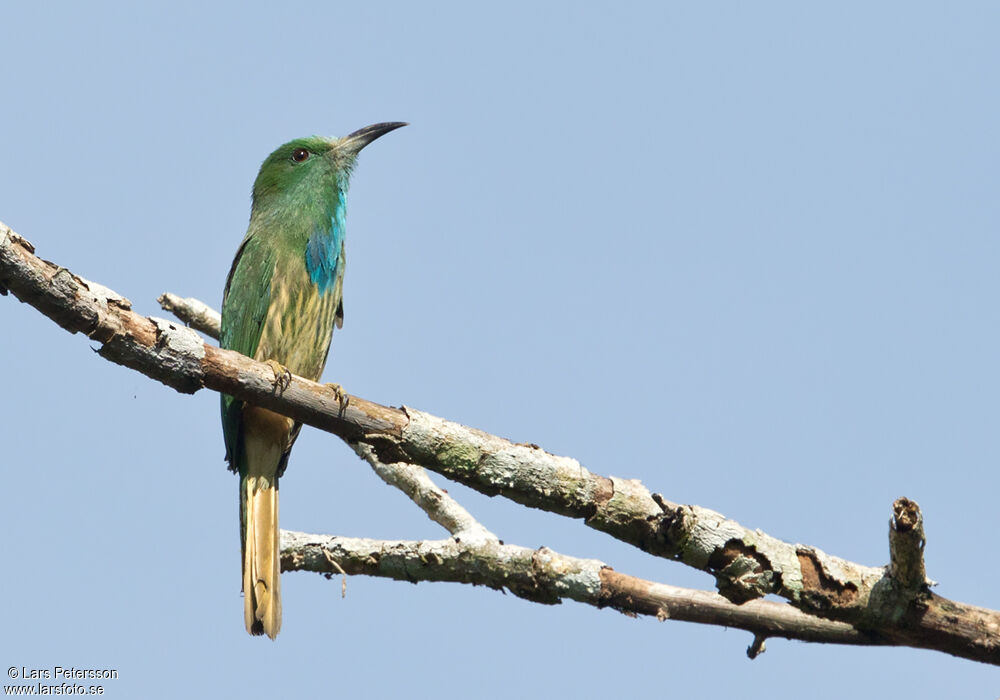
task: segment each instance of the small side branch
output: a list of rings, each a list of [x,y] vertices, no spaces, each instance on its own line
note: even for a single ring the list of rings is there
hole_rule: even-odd
[[[157,300],[161,307],[178,318],[189,326],[213,338],[218,339],[221,317],[219,313],[203,302],[192,297],[182,298],[169,292],[161,295]]]
[[[381,462],[370,445],[363,443],[355,443],[352,447],[359,456],[370,464],[377,475],[387,483],[401,490],[433,520],[453,534],[467,541],[471,539],[497,541],[497,537],[480,523],[463,507],[446,492],[433,483],[423,468],[402,462],[390,464]]]
[[[922,513],[917,503],[907,498],[899,498],[893,504],[893,517],[890,524],[890,576],[902,590],[914,592],[926,589],[927,583],[923,553],[925,542]]]

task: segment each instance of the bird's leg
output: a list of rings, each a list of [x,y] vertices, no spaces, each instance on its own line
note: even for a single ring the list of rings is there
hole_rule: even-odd
[[[349,404],[349,396],[343,389],[341,385],[334,383],[327,383],[325,386],[333,390],[334,394],[338,401],[339,405],[339,412],[341,415],[345,411]]]
[[[288,368],[274,360],[266,360],[265,363],[271,368],[274,375],[273,387],[275,392],[280,395],[290,386],[292,379],[292,374]]]

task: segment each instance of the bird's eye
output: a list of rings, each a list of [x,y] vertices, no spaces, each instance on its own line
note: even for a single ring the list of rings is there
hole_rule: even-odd
[[[291,157],[293,161],[299,163],[303,162],[308,159],[310,153],[305,149],[300,148],[293,151]]]

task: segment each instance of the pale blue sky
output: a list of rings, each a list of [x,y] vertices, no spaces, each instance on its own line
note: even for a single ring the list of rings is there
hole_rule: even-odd
[[[7,3],[0,10],[0,219],[34,243],[40,254],[129,297],[138,311],[162,316],[154,299],[167,290],[219,305],[226,272],[247,224],[250,182],[270,149],[294,136],[343,134],[378,120],[412,122],[364,151],[348,205],[345,329],[336,335],[325,378],[374,401],[407,405],[579,459],[594,472],[639,479],[671,500],[707,506],[769,533],[873,566],[886,563],[889,505],[902,494],[920,502],[927,520],[927,568],[943,596],[1000,609],[995,550],[1000,452],[1000,248],[999,7],[996,3],[752,3],[547,4],[173,3]],[[547,608],[481,588],[350,578],[345,601],[338,582],[300,573],[283,576],[285,622],[277,643],[247,637],[241,617],[236,478],[225,470],[216,394],[184,396],[104,360],[30,307],[0,298],[0,361],[5,369],[0,414],[6,615],[0,657],[7,666],[118,667],[107,697],[294,697],[321,694],[348,697],[626,697],[652,693],[712,698],[841,697],[996,697],[997,669],[927,651],[828,647],[772,640],[765,655],[750,663],[747,633],[622,616],[571,603]],[[290,529],[383,538],[438,538],[442,531],[331,436],[305,430],[282,483],[282,524]],[[434,477],[505,541],[602,559],[621,571],[679,585],[710,588],[711,577],[640,553],[574,521],[481,496]]]

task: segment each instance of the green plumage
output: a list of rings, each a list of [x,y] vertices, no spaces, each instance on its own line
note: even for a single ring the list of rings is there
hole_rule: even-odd
[[[256,237],[252,238],[248,235],[239,249],[228,278],[225,290],[220,333],[220,347],[234,350],[249,357],[254,357],[264,323],[270,309],[270,284],[274,271],[275,256],[272,248]],[[231,470],[245,473],[245,462],[243,454],[241,417],[244,403],[231,396],[221,395],[223,425],[227,460]]]
[[[228,276],[223,302],[220,345],[276,367],[315,381],[320,378],[327,358],[334,326],[343,324],[344,231],[348,182],[359,150],[376,138],[404,124],[375,124],[341,139],[314,137],[294,140],[276,149],[264,162],[254,184],[250,224]],[[241,476],[240,506],[246,625],[249,632],[274,637],[280,628],[280,616],[277,486],[300,426],[280,415],[222,395],[222,420],[229,467]]]

